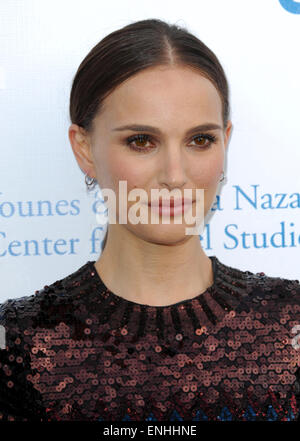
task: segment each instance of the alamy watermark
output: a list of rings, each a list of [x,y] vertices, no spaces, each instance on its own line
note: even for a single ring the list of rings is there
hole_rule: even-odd
[[[6,334],[5,327],[2,325],[0,325],[0,349],[5,349],[6,347]]]
[[[119,181],[119,197],[118,224],[127,224],[128,220],[131,224],[159,224],[161,216],[162,220],[162,224],[171,224],[171,216],[175,224],[182,224],[184,219],[185,224],[194,226],[185,228],[185,235],[200,235],[204,229],[204,189],[196,189],[193,196],[193,189],[184,189],[183,193],[178,189],[169,190],[167,189],[151,189],[150,202],[146,190],[139,188],[135,188],[129,191],[127,196],[127,180]],[[116,224],[117,204],[115,191],[109,188],[105,188],[101,190],[103,197],[108,199],[104,203],[108,209],[108,220],[110,224]],[[96,215],[98,223],[103,223],[103,212],[99,211]],[[197,207],[195,217],[193,214],[193,206]],[[135,202],[128,210],[128,202]],[[151,214],[151,218],[149,222],[149,209]],[[159,200],[161,203],[161,208],[159,208]],[[174,200],[174,208],[171,201]]]
[[[300,347],[300,325],[296,325],[291,329],[292,334],[296,334],[298,331],[298,334],[292,339],[291,344],[294,349],[298,350]]]

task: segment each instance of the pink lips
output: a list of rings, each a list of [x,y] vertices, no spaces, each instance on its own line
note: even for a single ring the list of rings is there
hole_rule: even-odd
[[[174,199],[166,200],[164,201],[165,205],[163,207],[163,201],[159,200],[160,201],[154,200],[152,202],[148,203],[149,208],[160,216],[165,215],[176,216],[183,213],[184,212],[189,211],[194,201],[191,199],[183,198],[185,199],[180,199],[172,200]]]
[[[165,207],[176,207],[184,205],[191,205],[193,201],[191,200],[193,199],[184,198],[183,199],[179,199],[175,200],[172,199],[163,201],[159,200],[159,201],[154,200],[149,202],[148,205],[154,207],[162,207],[164,201]]]

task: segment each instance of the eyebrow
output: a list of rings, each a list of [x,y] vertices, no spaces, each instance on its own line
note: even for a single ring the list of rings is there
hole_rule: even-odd
[[[140,131],[146,131],[151,132],[154,134],[160,135],[162,133],[159,128],[158,128],[148,125],[129,124],[131,125],[126,125],[114,128],[112,131],[121,131],[125,130]],[[187,136],[188,135],[196,131],[210,130],[214,130],[218,129],[223,130],[223,129],[220,125],[213,123],[206,123],[199,125],[189,129],[187,132]]]

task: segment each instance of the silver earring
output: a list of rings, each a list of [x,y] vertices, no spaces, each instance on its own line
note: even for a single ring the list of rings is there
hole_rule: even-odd
[[[225,173],[224,175],[224,170],[222,173],[223,175],[221,179],[220,178],[220,182],[223,182],[226,178]]]
[[[95,178],[91,178],[91,177],[87,175],[89,174],[85,174],[85,182],[87,186],[88,187],[92,186],[94,184],[95,180]]]

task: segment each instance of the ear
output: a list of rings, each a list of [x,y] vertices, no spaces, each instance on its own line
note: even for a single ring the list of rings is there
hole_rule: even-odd
[[[229,143],[230,138],[232,134],[232,132],[233,126],[231,121],[229,119],[227,125],[227,126],[224,132],[224,141],[225,149],[226,149]]]
[[[95,169],[93,159],[91,152],[91,139],[89,135],[86,130],[76,124],[71,124],[68,131],[68,134],[72,149],[77,162],[81,170],[89,176],[95,178],[96,178]]]

